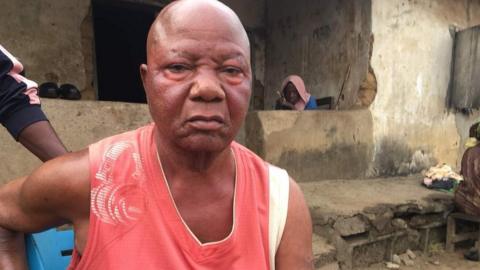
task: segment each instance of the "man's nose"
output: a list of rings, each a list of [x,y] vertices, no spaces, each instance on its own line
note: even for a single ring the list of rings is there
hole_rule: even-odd
[[[190,92],[190,99],[195,101],[212,102],[219,102],[225,99],[225,93],[222,87],[219,79],[216,75],[212,70],[211,72],[199,72],[195,79]]]

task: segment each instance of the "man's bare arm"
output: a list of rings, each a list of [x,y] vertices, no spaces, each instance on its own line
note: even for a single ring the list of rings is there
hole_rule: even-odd
[[[302,192],[294,180],[290,179],[290,186],[287,219],[281,241],[275,257],[276,270],[287,270],[291,269],[302,270],[309,270],[313,269],[312,238],[312,224],[310,214]]]
[[[25,269],[23,240],[17,232],[36,232],[70,222],[75,223],[84,221],[88,219],[89,209],[89,178],[88,151],[84,150],[80,152],[66,155],[46,163],[29,176],[12,181],[0,188],[0,269]]]

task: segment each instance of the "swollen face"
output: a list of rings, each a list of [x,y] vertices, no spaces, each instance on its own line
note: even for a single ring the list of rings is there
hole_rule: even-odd
[[[151,113],[158,130],[160,138],[164,143],[169,143],[184,150],[193,151],[221,151],[226,149],[237,133],[247,112],[251,90],[251,73],[248,50],[238,42],[238,38],[231,35],[232,31],[203,31],[198,26],[194,28],[183,27],[182,31],[171,31],[149,54],[148,66],[145,66],[144,81]]]

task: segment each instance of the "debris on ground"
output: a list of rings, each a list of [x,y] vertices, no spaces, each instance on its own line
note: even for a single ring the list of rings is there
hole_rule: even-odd
[[[409,249],[407,249],[406,253],[411,260],[415,260],[417,256],[416,255],[414,252]]]
[[[400,269],[400,265],[390,262],[386,262],[386,267],[389,269]]]

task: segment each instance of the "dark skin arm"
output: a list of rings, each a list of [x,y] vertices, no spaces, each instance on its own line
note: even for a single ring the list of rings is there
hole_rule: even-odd
[[[40,121],[32,124],[23,129],[18,138],[19,142],[26,148],[41,160],[45,162],[46,161],[61,155],[68,153],[65,147],[57,135],[55,131],[51,125],[48,121]]]
[[[301,270],[313,270],[312,235],[312,224],[310,214],[302,192],[294,180],[290,179],[289,201],[288,206],[287,218],[282,238],[275,259],[276,269],[281,270],[288,270],[292,269]]]
[[[12,181],[0,188],[0,269],[26,269],[25,253],[22,233],[31,233],[69,223],[74,225],[76,237],[76,244],[82,248],[86,241],[85,232],[88,228],[89,202],[89,177],[88,150],[65,155],[46,163],[29,176]]]

